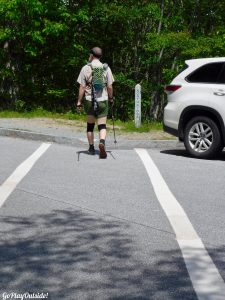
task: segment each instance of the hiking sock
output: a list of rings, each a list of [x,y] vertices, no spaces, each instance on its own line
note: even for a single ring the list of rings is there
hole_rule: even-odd
[[[95,153],[95,149],[93,144],[91,144],[90,143],[89,148],[88,150],[89,154],[94,155]]]
[[[100,143],[104,145],[105,147],[105,140],[104,139],[100,139]]]

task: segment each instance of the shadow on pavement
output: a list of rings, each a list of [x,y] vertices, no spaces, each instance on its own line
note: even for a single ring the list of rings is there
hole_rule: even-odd
[[[171,149],[167,150],[163,150],[159,152],[161,153],[170,155],[177,156],[190,157],[186,151],[187,150],[181,149]]]
[[[62,299],[97,299],[132,300],[136,299],[185,300],[193,300],[197,299],[188,277],[180,251],[156,251],[152,253],[154,260],[148,256],[144,262],[139,256],[133,237],[128,231],[129,224],[106,217],[91,216],[78,210],[73,211],[65,210],[56,210],[49,214],[41,215],[33,215],[29,217],[2,217],[0,224],[1,231],[0,250],[0,286],[1,292],[9,292],[13,291],[18,293],[29,292],[48,292],[51,300]]]
[[[77,160],[80,161],[81,154],[87,155],[90,156],[97,156],[95,155],[99,156],[99,150],[95,150],[95,154],[94,155],[90,155],[88,151],[86,150],[82,150],[84,151],[77,151]],[[106,151],[108,156],[110,154],[111,157],[115,160],[116,160],[115,156],[113,155],[112,151]]]
[[[160,153],[176,156],[185,157],[194,159],[199,160],[198,158],[195,158],[189,155],[187,151],[184,149],[171,149],[169,150],[164,150],[160,151]],[[214,160],[225,161],[225,151],[224,151],[220,153],[214,158],[213,158],[209,160]],[[206,160],[208,159],[203,159]]]

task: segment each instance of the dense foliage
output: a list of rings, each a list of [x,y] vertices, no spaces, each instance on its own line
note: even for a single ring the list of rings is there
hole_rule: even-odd
[[[112,69],[115,77],[116,114],[118,118],[125,120],[132,118],[134,105],[134,88],[136,83],[142,83],[143,113],[145,119],[160,119],[165,101],[163,86],[171,80],[184,65],[186,59],[201,57],[225,56],[225,26],[224,1],[208,0],[162,0],[158,1],[134,0],[119,1],[115,0],[85,0],[0,0],[0,57],[1,61],[0,78],[0,109],[30,110],[39,107],[55,111],[66,111],[73,110],[78,91],[78,86],[76,82],[80,69],[87,61],[90,49],[94,46],[102,47],[104,52],[103,62],[107,62]]]

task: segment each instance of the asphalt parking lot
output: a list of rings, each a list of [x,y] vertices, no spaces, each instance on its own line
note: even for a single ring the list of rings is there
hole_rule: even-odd
[[[20,293],[33,292],[48,292],[48,299],[187,299],[225,299],[224,287],[225,273],[225,207],[224,194],[225,188],[223,175],[225,160],[224,153],[215,160],[198,160],[188,157],[183,149],[133,149],[127,150],[109,149],[107,160],[99,160],[97,152],[95,156],[87,155],[85,147],[74,147],[63,145],[49,144],[34,164],[30,165],[29,157],[42,146],[42,142],[22,140],[8,137],[0,137],[0,179],[1,189],[12,189],[5,198],[1,195],[0,220],[0,254],[1,259],[0,278],[0,294],[14,292]],[[15,172],[14,180],[8,184],[7,179]],[[21,169],[16,168],[28,159]],[[16,178],[21,178],[15,185]],[[149,168],[150,175],[145,171]]]

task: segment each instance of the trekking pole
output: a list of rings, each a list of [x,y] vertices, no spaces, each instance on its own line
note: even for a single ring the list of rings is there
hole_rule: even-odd
[[[111,104],[112,114],[113,128],[114,135],[114,139],[115,149],[116,147],[117,142],[116,138],[115,127],[114,120],[115,122],[114,111],[114,103]]]

